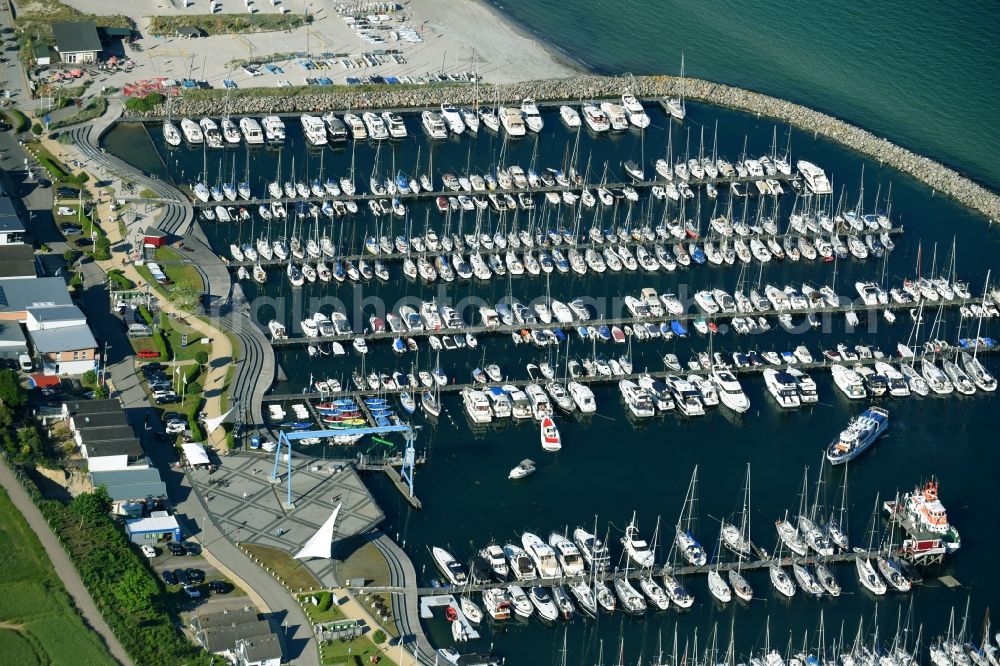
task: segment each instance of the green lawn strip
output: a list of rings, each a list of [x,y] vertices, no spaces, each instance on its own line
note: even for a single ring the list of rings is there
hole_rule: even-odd
[[[175,283],[182,282],[189,282],[197,291],[204,291],[204,286],[199,272],[191,262],[171,248],[167,247],[160,247],[155,250],[155,258],[166,276]]]
[[[332,603],[334,599],[331,592],[324,591],[311,594],[301,595],[298,597],[307,616],[312,624],[320,624],[345,619],[345,615],[336,604]],[[325,595],[331,595],[331,603],[326,610],[322,610]],[[321,601],[320,605],[313,605],[311,600],[314,595]]]
[[[78,238],[90,238],[91,236],[98,237],[106,235],[102,228],[81,212],[81,208],[78,203],[55,203],[52,210],[54,218],[58,226],[69,225],[74,225],[82,227],[82,233],[74,237],[69,237],[70,242]],[[73,210],[72,214],[68,215],[58,215],[57,210],[64,207]]]
[[[244,544],[245,549],[258,560],[258,564],[270,570],[292,590],[305,589],[314,589],[322,587],[320,583],[306,567],[299,561],[293,560],[287,552],[274,548],[253,544]]]
[[[391,665],[396,663],[378,650],[367,634],[351,640],[336,640],[321,644],[321,663],[325,665],[336,664],[356,664],[355,656],[360,657],[361,664],[368,664],[371,656],[376,655],[380,656],[379,666]]]
[[[180,28],[196,27],[207,35],[231,34],[255,32],[283,31],[294,29],[311,22],[311,17],[293,13],[279,14],[221,14],[199,15],[154,16],[150,23],[150,33],[157,36],[174,36]]]
[[[0,650],[4,663],[13,664],[51,663],[106,664],[115,663],[98,636],[84,624],[40,543],[4,490],[0,490],[0,571],[0,622],[21,626],[20,631],[4,630],[0,635]],[[11,655],[25,655],[24,660]]]

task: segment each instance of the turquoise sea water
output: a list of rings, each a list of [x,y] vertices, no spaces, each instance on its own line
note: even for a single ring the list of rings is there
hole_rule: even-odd
[[[589,0],[570,2],[539,2],[535,0],[501,0],[501,11],[546,41],[596,69],[613,73],[678,73],[682,50],[688,75],[746,87],[814,107],[850,121],[951,166],[996,189],[1000,187],[1000,135],[995,126],[1000,100],[1000,51],[994,40],[1000,32],[1000,6],[994,3],[908,1],[803,3],[792,0],[697,2],[683,1]]]

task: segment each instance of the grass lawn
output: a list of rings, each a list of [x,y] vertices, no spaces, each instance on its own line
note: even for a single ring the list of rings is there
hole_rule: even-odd
[[[291,589],[310,589],[323,587],[320,583],[302,563],[295,560],[285,551],[269,547],[252,544],[243,544],[248,552],[258,560],[260,564],[269,568]]]
[[[396,663],[379,651],[367,635],[362,636],[348,641],[337,640],[321,645],[321,664],[339,664],[350,663],[351,656],[356,655],[361,657],[362,663],[368,664],[370,655],[379,655],[380,659],[377,663],[383,666],[392,665]]]
[[[384,558],[375,546],[370,543],[365,543],[350,554],[342,563],[338,571],[338,579],[343,580],[361,578],[366,581],[366,585],[375,586],[384,586],[389,585],[390,579],[388,566]],[[361,595],[357,595],[357,601],[364,606],[373,617],[381,622],[385,631],[395,638],[396,630],[391,611],[391,595],[386,593],[367,594],[363,600]],[[389,618],[383,622],[373,603],[375,598],[380,598],[385,607],[389,609]]]
[[[166,276],[175,283],[184,281],[190,283],[197,291],[203,291],[204,287],[200,274],[191,262],[171,248],[163,246],[155,250],[155,259]]]
[[[5,664],[115,664],[96,633],[85,626],[38,540],[4,491],[0,490],[0,570],[4,571],[0,579],[0,653]]]
[[[329,609],[325,611],[320,611],[317,606],[312,605],[309,599],[311,595],[300,595],[299,600],[303,602],[303,608],[307,616],[312,624],[316,624],[337,621],[346,617],[336,604],[331,605]]]

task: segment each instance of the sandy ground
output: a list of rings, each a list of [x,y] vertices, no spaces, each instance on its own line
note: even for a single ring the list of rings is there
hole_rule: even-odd
[[[371,44],[362,40],[335,9],[336,4],[327,0],[282,0],[285,8],[300,14],[309,6],[315,18],[312,25],[294,31],[219,36],[197,39],[151,37],[147,32],[150,15],[208,13],[208,1],[201,0],[186,9],[181,9],[181,0],[133,0],[127,4],[128,12],[143,32],[142,51],[127,52],[138,65],[131,73],[100,74],[98,83],[121,88],[127,83],[154,77],[202,79],[219,88],[225,78],[235,81],[239,87],[266,87],[286,84],[303,85],[306,77],[328,77],[335,83],[345,83],[346,77],[389,76],[420,78],[437,72],[454,73],[477,71],[487,80],[500,83],[520,80],[567,77],[578,71],[572,63],[517,28],[505,22],[499,12],[481,0],[412,0],[404,5],[404,17],[389,23],[392,29],[378,32],[385,35],[402,26],[413,28],[424,40],[419,43],[388,39],[384,44]],[[273,60],[284,72],[255,76],[228,66],[231,61],[251,58],[258,60],[280,53],[308,53],[316,60],[327,54],[340,56],[332,66],[310,71],[292,59]],[[348,68],[339,61],[381,49],[397,49],[406,62]],[[98,14],[121,11],[121,5],[100,0],[64,0],[80,10]],[[222,0],[222,13],[246,12],[243,0]],[[267,0],[254,0],[257,11],[272,13],[277,9]]]

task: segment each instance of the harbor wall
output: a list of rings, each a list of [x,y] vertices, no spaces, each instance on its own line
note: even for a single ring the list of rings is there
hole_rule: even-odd
[[[838,143],[880,162],[908,174],[937,192],[951,197],[971,209],[983,214],[992,222],[1000,221],[1000,196],[951,168],[828,114],[784,100],[752,91],[714,82],[688,78],[682,82],[687,99],[696,100],[778,120]],[[323,92],[313,88],[291,89],[287,92],[246,90],[229,96],[198,93],[172,100],[170,112],[174,116],[200,116],[224,114],[249,115],[336,111],[351,109],[400,109],[438,106],[444,100],[457,105],[472,105],[476,102],[477,89],[469,83],[420,86],[386,86],[340,87]],[[530,96],[541,103],[546,102],[617,97],[627,90],[645,100],[679,95],[681,78],[670,76],[580,76],[572,78],[521,82],[499,86],[481,85],[478,89],[479,102],[514,102]],[[166,104],[145,115],[148,120],[166,115]]]

